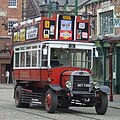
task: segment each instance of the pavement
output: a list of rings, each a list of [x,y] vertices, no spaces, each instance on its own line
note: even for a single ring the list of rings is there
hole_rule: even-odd
[[[108,103],[108,106],[112,108],[120,109],[120,94],[113,94],[113,101],[110,101],[110,95],[108,95],[108,101],[109,99]],[[15,86],[11,83],[12,84],[0,84],[0,89],[13,89],[14,87]]]
[[[120,109],[120,94],[113,94],[113,101],[110,101],[110,95],[108,95],[108,101],[109,99],[108,106],[110,107]]]

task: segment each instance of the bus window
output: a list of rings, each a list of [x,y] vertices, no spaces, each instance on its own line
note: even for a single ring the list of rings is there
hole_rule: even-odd
[[[15,53],[15,67],[19,67],[19,53]]]
[[[20,67],[25,67],[25,52],[21,52],[21,57],[20,57],[21,59],[20,63]]]
[[[38,67],[40,67],[40,53],[41,53],[39,49],[38,51]]]
[[[32,67],[36,67],[37,65],[37,50],[33,50],[35,51],[32,51]]]
[[[50,63],[51,67],[56,67],[60,66],[60,65],[56,51],[55,50],[57,49],[52,48],[51,51],[51,58]]]
[[[31,65],[30,66],[31,60],[31,51],[27,51],[26,54],[26,67],[30,67]]]
[[[44,67],[47,67],[48,63],[48,59],[47,61],[48,56],[47,52],[47,48],[44,48],[42,51],[42,65],[40,66]]]

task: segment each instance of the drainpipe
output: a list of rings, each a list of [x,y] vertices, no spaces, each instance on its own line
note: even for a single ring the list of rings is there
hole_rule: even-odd
[[[111,43],[110,45],[110,57],[109,66],[109,70],[110,78],[109,76],[110,82],[110,100],[112,103],[113,99],[112,86],[113,81],[112,83],[113,76],[112,65],[112,55],[113,47]]]

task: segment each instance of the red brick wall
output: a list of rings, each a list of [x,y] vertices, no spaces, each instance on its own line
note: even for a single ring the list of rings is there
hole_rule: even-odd
[[[97,10],[100,9],[101,9],[102,5],[101,3],[103,2],[95,2],[97,3],[92,3],[88,5],[87,6],[87,12],[91,12],[93,16],[94,15],[97,15]],[[97,16],[95,17],[91,17],[90,19],[91,21],[95,21],[95,29],[91,31],[92,33],[92,37],[93,39],[97,37],[97,27],[98,27],[97,23],[98,25],[97,20]],[[120,4],[120,0],[111,0],[111,5]],[[120,28],[115,28],[115,34],[118,35],[120,34]]]
[[[1,9],[5,11],[6,11],[7,14],[5,18],[5,22],[2,16],[2,19],[0,16],[0,51],[2,50],[5,49],[5,45],[6,43],[11,44],[11,39],[6,37],[6,36],[10,36],[8,34],[8,31],[3,28],[5,27],[1,25],[4,23],[8,24],[8,19],[13,19],[18,20],[19,23],[22,19],[22,1],[24,0],[17,0],[17,7],[15,8],[9,8],[8,5],[8,0],[0,0],[0,11]],[[8,65],[9,67],[10,63],[10,57],[11,56],[7,55],[6,51],[5,54],[3,51],[1,52],[0,53],[0,83],[5,83],[6,81],[5,75],[6,69],[7,69],[10,67],[7,68]]]
[[[17,7],[15,8],[9,8],[8,5],[8,0],[0,0],[0,9],[5,10],[7,14],[5,23],[8,23],[8,19],[18,19],[16,20],[21,21],[22,19],[22,0],[17,0]],[[4,29],[4,26],[1,26],[2,23],[0,22],[0,36],[3,36],[6,35],[4,36],[8,35],[8,31]]]

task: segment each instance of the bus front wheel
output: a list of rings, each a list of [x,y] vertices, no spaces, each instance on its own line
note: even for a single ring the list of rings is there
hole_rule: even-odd
[[[56,111],[57,107],[57,96],[55,92],[51,89],[49,88],[46,93],[45,98],[45,107],[48,113],[54,113]]]

